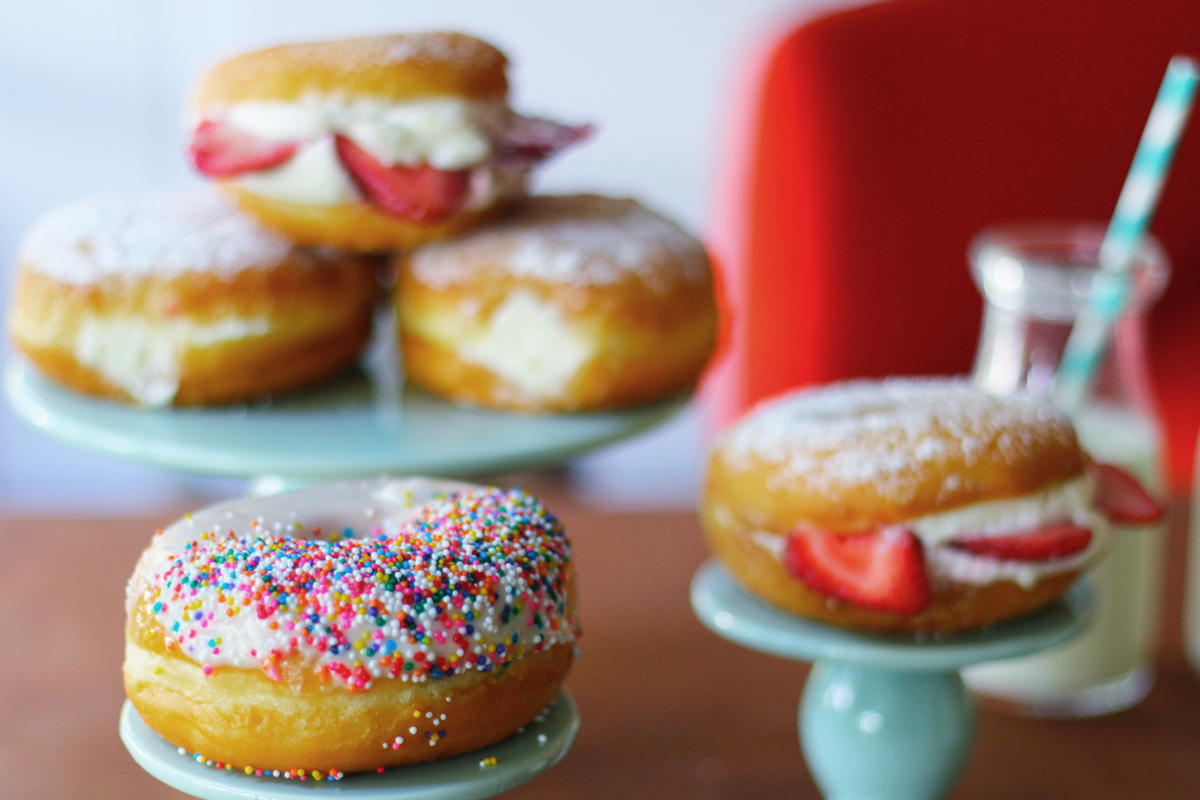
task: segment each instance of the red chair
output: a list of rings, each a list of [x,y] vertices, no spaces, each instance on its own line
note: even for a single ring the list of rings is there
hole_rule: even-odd
[[[1200,4],[1187,0],[894,0],[816,19],[774,42],[751,77],[741,127],[725,163],[724,191],[711,239],[721,271],[731,327],[708,389],[720,420],[725,422],[758,400],[787,388],[858,376],[961,373],[970,370],[983,306],[968,273],[965,251],[973,234],[990,225],[1021,220],[1108,219],[1167,62],[1174,53],[1200,51]],[[1171,284],[1153,313],[1152,370],[1168,429],[1171,473],[1177,486],[1188,482],[1200,415],[1200,113],[1182,142],[1153,227],[1175,264]]]

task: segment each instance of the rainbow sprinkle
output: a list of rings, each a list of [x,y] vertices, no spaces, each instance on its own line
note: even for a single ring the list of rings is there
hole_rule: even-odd
[[[567,616],[564,568],[570,559],[570,547],[561,524],[539,502],[519,490],[489,489],[453,496],[431,504],[390,537],[377,528],[361,539],[348,529],[323,540],[209,531],[184,547],[151,582],[145,599],[169,638],[167,642],[203,666],[207,676],[224,665],[244,669],[257,667],[274,681],[302,680],[295,665],[312,670],[322,681],[337,680],[352,691],[367,689],[380,677],[420,682],[473,670],[498,671],[527,653],[574,640],[574,624]]]
[[[330,769],[324,775],[318,770],[305,771],[305,769],[283,770],[270,770],[258,769],[250,766],[239,768],[246,776],[269,777],[296,780],[306,780],[311,777],[315,781],[336,781],[344,778],[346,774],[336,769]],[[201,753],[191,754],[181,747],[176,749],[180,755],[185,756],[199,764],[221,770],[232,771],[236,768],[231,764],[206,759]]]

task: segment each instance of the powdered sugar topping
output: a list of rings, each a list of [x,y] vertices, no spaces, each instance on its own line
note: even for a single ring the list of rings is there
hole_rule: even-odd
[[[99,196],[62,206],[42,218],[29,233],[19,254],[22,266],[68,284],[84,285],[114,277],[171,276],[194,271],[206,271],[229,275],[254,266],[270,266],[286,257],[293,246],[286,239],[264,230],[216,196],[207,193],[140,197]]]
[[[968,467],[988,461],[1012,464],[1029,455],[1040,440],[1066,440],[1073,435],[1069,420],[1049,404],[1024,396],[995,396],[980,391],[964,380],[936,379],[891,379],[883,381],[856,381],[800,391],[765,402],[727,433],[721,446],[726,460],[736,467],[758,462],[779,465],[775,489],[799,481],[812,490],[869,486],[874,493],[901,503],[910,499],[919,486],[921,473],[932,465],[958,460]],[[962,488],[960,475],[948,473],[944,490],[953,494]]]
[[[430,64],[445,64],[466,72],[488,70],[504,64],[505,60],[502,53],[487,43],[465,34],[441,32],[429,32],[387,35],[357,39],[286,46],[279,48],[280,52],[290,56],[302,69],[320,65],[327,69],[348,68],[359,69],[377,66],[389,66],[409,63]]]
[[[635,276],[654,292],[665,293],[681,283],[701,286],[710,279],[708,258],[701,244],[678,225],[631,200],[584,195],[565,197],[543,196],[528,198],[514,214],[464,237],[419,249],[410,260],[415,278],[437,288],[475,279],[481,271],[494,270],[556,284],[611,285]]]

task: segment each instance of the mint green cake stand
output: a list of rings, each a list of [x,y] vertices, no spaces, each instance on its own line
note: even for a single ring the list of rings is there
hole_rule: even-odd
[[[416,389],[391,389],[364,372],[356,372],[321,388],[266,404],[215,408],[147,410],[79,395],[51,384],[15,355],[6,367],[5,389],[16,414],[54,437],[74,445],[153,465],[190,473],[254,479],[256,495],[330,480],[369,477],[384,473],[468,476],[552,465],[655,426],[680,409],[688,397],[613,412],[531,415],[467,409],[446,403]]]
[[[1090,621],[1094,602],[1089,586],[1079,583],[1061,600],[1032,615],[986,629],[938,638],[872,635],[848,631],[794,617],[764,605],[740,588],[724,568],[710,560],[699,569],[691,584],[691,602],[698,619],[715,634],[748,648],[790,659],[815,662],[802,695],[799,719],[801,746],[812,775],[826,800],[933,800],[947,794],[970,748],[975,712],[958,670],[971,664],[1026,655],[1060,644],[1081,633]]]
[[[492,797],[529,781],[557,763],[568,750],[580,726],[576,705],[569,694],[563,691],[541,716],[513,735],[487,748],[438,761],[388,769],[383,772],[352,773],[334,782],[251,776],[232,770],[218,770],[180,752],[145,725],[127,700],[120,713],[119,731],[123,743],[138,764],[157,779],[186,794],[205,800],[310,800],[321,797],[335,797],[344,800],[477,800]],[[487,758],[496,758],[495,765],[480,765]]]

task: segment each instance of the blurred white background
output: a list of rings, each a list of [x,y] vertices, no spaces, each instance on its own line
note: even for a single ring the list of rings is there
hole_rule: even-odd
[[[558,158],[541,172],[537,187],[545,191],[590,191],[636,197],[702,235],[714,203],[713,188],[729,110],[755,51],[786,25],[854,0],[608,0],[602,2],[444,0],[40,0],[0,3],[0,291],[6,308],[15,251],[25,230],[43,211],[75,197],[101,191],[136,191],[184,187],[197,182],[181,156],[180,109],[191,84],[208,64],[238,52],[279,43],[408,30],[458,29],[490,40],[509,54],[514,107],[569,122],[592,121],[600,127],[594,140]],[[141,467],[58,444],[22,423],[0,407],[0,511],[11,514],[135,513],[242,491],[238,482],[196,479]],[[693,410],[657,431],[582,459],[570,468],[577,487],[595,501],[645,507],[691,506],[699,473],[702,424]]]

